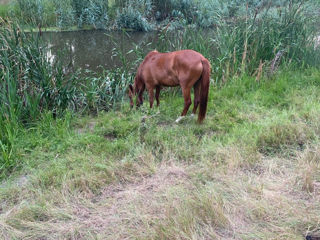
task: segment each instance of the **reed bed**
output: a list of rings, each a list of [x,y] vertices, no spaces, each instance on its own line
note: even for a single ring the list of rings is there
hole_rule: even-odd
[[[17,24],[2,21],[4,27],[0,28],[0,65],[1,69],[0,74],[0,169],[2,174],[8,170],[13,168],[17,165],[15,154],[15,141],[19,136],[21,128],[32,126],[33,123],[41,119],[43,113],[50,112],[55,118],[63,115],[66,110],[95,113],[101,110],[109,110],[115,107],[124,98],[127,83],[131,79],[126,72],[119,69],[105,72],[99,76],[92,72],[88,72],[84,75],[78,71],[69,73],[60,61],[51,62],[47,56],[47,50],[39,35],[29,34],[23,32]]]

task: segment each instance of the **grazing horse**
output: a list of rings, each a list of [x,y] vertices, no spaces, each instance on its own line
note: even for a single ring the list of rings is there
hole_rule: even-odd
[[[157,102],[157,106],[159,106],[159,96],[161,86],[180,86],[181,87],[184,99],[184,108],[180,116],[176,122],[178,122],[186,115],[191,103],[191,88],[194,87],[194,102],[193,113],[194,115],[200,102],[200,108],[198,116],[198,122],[201,123],[205,117],[207,108],[210,77],[210,63],[204,56],[197,52],[192,50],[181,50],[167,53],[161,53],[157,51],[150,51],[138,68],[134,81],[134,86],[129,85],[129,95],[131,108],[133,105],[133,97],[135,93],[137,95],[136,104],[138,108],[143,102],[143,93],[146,87],[149,95],[150,108],[152,108],[154,99],[154,89],[156,89],[155,97]]]

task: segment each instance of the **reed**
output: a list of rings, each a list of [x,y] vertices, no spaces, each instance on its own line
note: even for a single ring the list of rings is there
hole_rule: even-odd
[[[62,63],[58,61],[51,63],[47,57],[47,50],[38,35],[32,34],[26,34],[22,32],[17,24],[2,21],[3,26],[0,30],[0,65],[1,69],[0,74],[0,171],[8,170],[9,171],[16,165],[15,148],[15,142],[24,126],[29,126],[35,122],[42,118],[43,113],[50,112],[54,118],[64,115],[65,110],[69,110],[81,112],[97,112],[101,110],[109,110],[119,105],[124,97],[127,85],[131,77],[127,71],[123,69],[117,69],[110,71],[105,71],[102,75],[98,75],[92,72],[88,72],[84,75],[78,71],[71,74],[66,73]]]

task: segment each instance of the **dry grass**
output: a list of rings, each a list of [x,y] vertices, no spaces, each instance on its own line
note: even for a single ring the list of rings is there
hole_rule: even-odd
[[[48,193],[34,193],[32,198],[18,202],[13,206],[2,211],[0,221],[2,239],[182,239],[302,239],[306,232],[318,230],[320,221],[320,145],[307,147],[303,152],[297,152],[294,158],[264,157],[258,154],[259,160],[253,165],[242,165],[246,158],[251,158],[252,153],[233,146],[218,149],[214,159],[226,164],[213,164],[213,161],[201,162],[197,164],[183,165],[173,161],[156,164],[151,175],[139,174],[127,181],[107,185],[95,194],[89,191],[73,192],[67,185],[60,190]]]

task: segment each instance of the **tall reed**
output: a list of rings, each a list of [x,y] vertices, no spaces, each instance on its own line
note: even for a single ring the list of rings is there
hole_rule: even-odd
[[[50,62],[47,56],[47,49],[40,39],[39,34],[27,34],[23,32],[17,24],[1,21],[3,26],[0,30],[0,132],[0,174],[8,171],[17,165],[17,156],[15,156],[15,145],[22,126],[29,125],[39,120],[44,112],[50,112],[54,117],[62,115],[66,109],[83,112],[85,111],[96,112],[102,110],[108,110],[117,106],[122,100],[125,95],[126,88],[130,77],[126,71],[122,69],[117,69],[110,71],[105,71],[103,75],[99,76],[92,72],[88,72],[84,75],[77,71],[69,74],[64,71],[64,67],[60,61]]]

